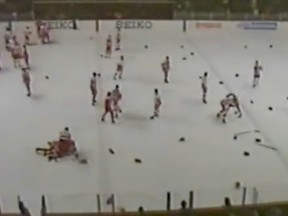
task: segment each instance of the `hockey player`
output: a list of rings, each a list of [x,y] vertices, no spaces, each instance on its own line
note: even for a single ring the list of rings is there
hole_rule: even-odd
[[[49,28],[47,24],[42,22],[42,24],[40,26],[39,33],[42,44],[46,44],[51,42],[50,39],[50,35]]]
[[[204,72],[203,76],[199,78],[201,79],[201,80],[202,96],[202,101],[205,105],[207,102],[207,97],[206,99],[207,93],[207,88],[208,90],[207,85],[208,72]]]
[[[113,102],[114,114],[115,118],[118,118],[118,114],[121,113],[122,113],[122,111],[119,105],[119,103],[122,98],[122,94],[120,90],[119,85],[117,85],[116,84],[115,89],[112,90],[112,98]]]
[[[221,100],[220,105],[221,105],[221,109],[220,112],[217,113],[217,118],[221,118],[223,123],[226,123],[226,117],[231,107],[235,107],[237,110],[238,117],[240,118],[242,117],[242,113],[240,107],[239,101],[237,96],[235,94],[231,93],[227,95],[225,99]]]
[[[29,58],[29,52],[28,54],[27,46],[25,45],[23,45],[23,59],[25,63],[27,69],[31,68],[30,67]]]
[[[72,137],[68,127],[65,127],[64,130],[59,133],[59,141],[63,142],[67,141],[71,141],[72,139]]]
[[[17,68],[21,67],[22,66],[21,64],[21,60],[23,57],[22,48],[21,46],[17,41],[16,39],[14,47],[11,48],[11,55],[14,63],[14,67]]]
[[[11,38],[12,40],[12,33],[9,27],[6,27],[6,31],[4,37],[5,47],[7,51],[10,51],[10,45],[9,47],[10,43],[9,45]]]
[[[97,73],[95,72],[93,72],[92,78],[90,80],[90,88],[92,96],[92,105],[93,107],[96,103],[97,89]]]
[[[112,52],[112,39],[111,35],[108,35],[108,37],[106,41],[106,58],[111,58]]]
[[[120,56],[120,60],[118,64],[117,62],[117,66],[116,71],[113,78],[114,78],[114,80],[118,79],[122,79],[123,72],[124,66],[124,56],[122,56],[124,55]]]
[[[106,97],[105,100],[105,110],[102,116],[101,121],[104,122],[105,122],[105,118],[108,113],[110,114],[112,123],[114,124],[115,122],[113,110],[112,105],[112,97],[111,92],[108,92]]]
[[[26,68],[22,68],[22,79],[24,84],[27,91],[27,97],[30,97],[31,95],[31,89],[30,85],[31,81],[30,75],[27,69]]]
[[[170,60],[168,56],[167,55],[164,62],[162,62],[161,67],[162,65],[162,70],[164,74],[164,81],[165,83],[169,83],[168,78],[168,74],[170,70]]]
[[[258,61],[255,61],[254,69],[253,82],[253,87],[254,89],[257,85],[258,86],[260,78],[260,71],[264,70],[263,69],[262,66],[260,66]]]
[[[25,30],[24,31],[24,44],[27,45],[31,45],[31,37],[30,39],[32,32],[29,26],[26,26]]]
[[[120,28],[118,28],[117,31],[116,37],[115,50],[118,51],[121,49],[121,39]]]
[[[154,110],[153,115],[149,118],[151,119],[155,119],[157,117],[158,119],[160,112],[160,108],[162,104],[162,101],[160,95],[157,88],[156,90],[155,88],[154,93]]]

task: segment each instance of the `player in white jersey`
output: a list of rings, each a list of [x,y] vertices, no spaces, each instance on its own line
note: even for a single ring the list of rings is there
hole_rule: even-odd
[[[114,80],[118,79],[122,79],[123,72],[124,68],[124,56],[122,56],[124,55],[120,56],[120,60],[118,64],[117,62],[117,66],[116,71],[113,78],[114,78]]]
[[[121,38],[120,29],[121,28],[117,29],[116,40],[115,46],[115,50],[118,51],[121,49]]]
[[[95,72],[93,72],[92,78],[90,80],[90,88],[92,96],[92,105],[93,107],[96,103],[97,89],[97,73]]]
[[[258,61],[255,61],[254,69],[253,80],[253,87],[254,89],[257,85],[258,86],[260,78],[260,73],[263,69],[261,65],[260,66]]]
[[[158,119],[160,112],[160,108],[162,104],[162,102],[158,89],[154,89],[154,110],[153,115],[149,118],[151,119],[155,119],[157,117]]]
[[[59,141],[71,141],[72,139],[72,137],[68,127],[65,127],[64,130],[59,133]]]
[[[32,32],[29,26],[26,26],[26,27],[23,33],[24,35],[24,44],[27,45],[31,45],[31,38]]]
[[[120,108],[119,103],[122,98],[122,94],[120,90],[119,85],[117,85],[116,84],[115,89],[113,89],[111,93],[113,104],[114,114],[115,118],[118,118],[118,114],[121,113],[122,113],[122,109]]]
[[[217,118],[221,118],[223,123],[226,123],[226,117],[231,107],[235,107],[237,110],[236,115],[237,113],[239,118],[243,117],[242,116],[242,113],[240,107],[239,101],[237,96],[235,94],[231,93],[227,95],[225,99],[221,100],[220,105],[221,105],[221,109],[217,114]]]
[[[164,61],[164,62],[161,63],[163,74],[164,72],[164,81],[165,83],[169,83],[168,78],[168,74],[170,70],[170,60],[168,56],[167,55]]]
[[[202,77],[200,77],[201,81],[202,95],[202,102],[206,104],[207,102],[207,97],[206,99],[208,87],[207,85],[208,73],[206,72],[205,71]]]

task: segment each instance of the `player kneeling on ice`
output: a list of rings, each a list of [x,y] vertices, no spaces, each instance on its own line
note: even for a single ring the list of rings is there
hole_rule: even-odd
[[[101,121],[104,122],[105,122],[105,118],[108,113],[110,114],[112,123],[115,123],[114,115],[114,111],[112,106],[112,102],[113,100],[111,92],[108,92],[106,97],[105,100],[104,104],[105,104],[104,106],[105,110],[102,116]]]
[[[68,127],[67,127],[62,131],[60,133],[59,140],[48,142],[48,147],[46,148],[36,148],[36,153],[41,154],[44,156],[48,157],[49,162],[50,161],[53,160],[57,161],[57,159],[62,158],[66,156],[74,155],[77,159],[79,156],[77,152],[75,141],[72,140],[70,132]]]
[[[115,89],[112,90],[112,97],[113,103],[114,113],[114,117],[117,118],[118,118],[119,113],[122,113],[122,111],[119,105],[119,103],[122,98],[122,94],[120,90],[119,85],[117,85],[116,84]]]
[[[157,117],[158,119],[160,112],[160,108],[162,104],[162,101],[160,95],[157,88],[156,90],[155,88],[154,93],[154,110],[153,115],[149,118],[151,119],[155,119]]]
[[[235,107],[237,110],[236,115],[237,113],[239,118],[243,117],[242,116],[242,113],[240,107],[239,101],[237,96],[235,94],[231,93],[227,95],[225,99],[221,100],[220,105],[221,105],[221,109],[217,114],[217,118],[221,118],[223,123],[226,123],[226,117],[231,107]]]

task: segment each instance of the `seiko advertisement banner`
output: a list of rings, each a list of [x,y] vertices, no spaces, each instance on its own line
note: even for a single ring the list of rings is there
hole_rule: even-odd
[[[118,29],[132,29],[141,30],[152,29],[153,27],[153,23],[152,21],[142,20],[118,20],[117,22],[116,20],[115,27]]]

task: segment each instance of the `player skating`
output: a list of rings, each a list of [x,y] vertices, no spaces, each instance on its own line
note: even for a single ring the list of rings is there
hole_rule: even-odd
[[[254,69],[253,82],[253,87],[254,89],[257,85],[258,86],[260,78],[260,73],[263,69],[261,65],[260,66],[258,61],[255,61]]]
[[[118,118],[119,113],[122,113],[122,109],[120,107],[119,103],[122,98],[122,94],[120,90],[119,85],[117,85],[116,84],[115,89],[112,90],[112,98],[113,102],[114,116],[116,118]]]
[[[207,89],[208,91],[207,85],[208,73],[206,72],[205,71],[202,77],[200,77],[201,81],[202,95],[202,102],[206,104],[207,102],[207,97],[206,99],[207,93]]]
[[[112,123],[115,123],[114,115],[113,111],[112,102],[113,98],[112,100],[112,96],[111,92],[108,92],[106,97],[105,100],[104,104],[105,104],[104,106],[105,110],[102,116],[101,121],[104,122],[105,122],[105,118],[108,113],[110,114]]]
[[[27,91],[27,96],[30,97],[31,95],[31,89],[30,85],[31,81],[30,75],[27,69],[26,68],[22,68],[22,79],[24,84]]]
[[[120,56],[120,60],[118,64],[117,62],[117,66],[116,71],[113,78],[115,79],[113,80],[122,79],[124,67],[124,56],[122,56],[124,55]]]
[[[167,55],[165,59],[163,63],[162,61],[161,67],[162,65],[162,70],[164,74],[164,81],[165,83],[169,83],[168,78],[168,74],[170,70],[170,60],[168,56]]]
[[[117,51],[121,50],[121,38],[120,29],[121,28],[117,29],[116,40],[115,46],[115,50]]]
[[[46,24],[48,23],[42,22],[40,26],[39,33],[39,34],[41,41],[42,44],[47,44],[51,42],[50,35],[49,26]]]
[[[5,47],[7,51],[10,51],[10,45],[9,47],[10,43],[10,42],[12,38],[13,34],[10,28],[8,27],[6,27],[6,29],[4,37]]]
[[[23,51],[21,46],[19,42],[18,43],[16,39],[14,42],[15,43],[13,47],[11,45],[11,55],[13,60],[14,66],[15,68],[19,68],[20,67],[24,65],[21,65],[21,61],[23,57],[23,52],[21,51]]]
[[[23,56],[22,56],[27,69],[31,68],[30,67],[29,54],[28,52],[27,47],[26,45],[23,45]]]
[[[160,108],[162,104],[162,102],[158,89],[155,89],[154,92],[154,109],[153,114],[150,118],[150,119],[154,119],[159,117],[160,112]]]
[[[111,58],[112,52],[112,36],[110,35],[108,35],[108,37],[106,41],[106,58]]]
[[[90,88],[92,96],[92,105],[93,107],[96,103],[97,89],[97,73],[95,72],[93,72],[92,78],[90,80]]]
[[[23,33],[24,35],[24,44],[27,45],[31,45],[31,38],[32,32],[29,26],[26,26],[26,27]]]
[[[223,123],[226,123],[226,117],[231,107],[235,107],[237,109],[236,114],[238,114],[239,119],[240,118],[242,117],[242,113],[240,107],[239,101],[237,96],[235,94],[231,93],[230,92],[222,101],[221,99],[220,106],[221,104],[221,109],[217,114],[217,118],[221,118]]]

